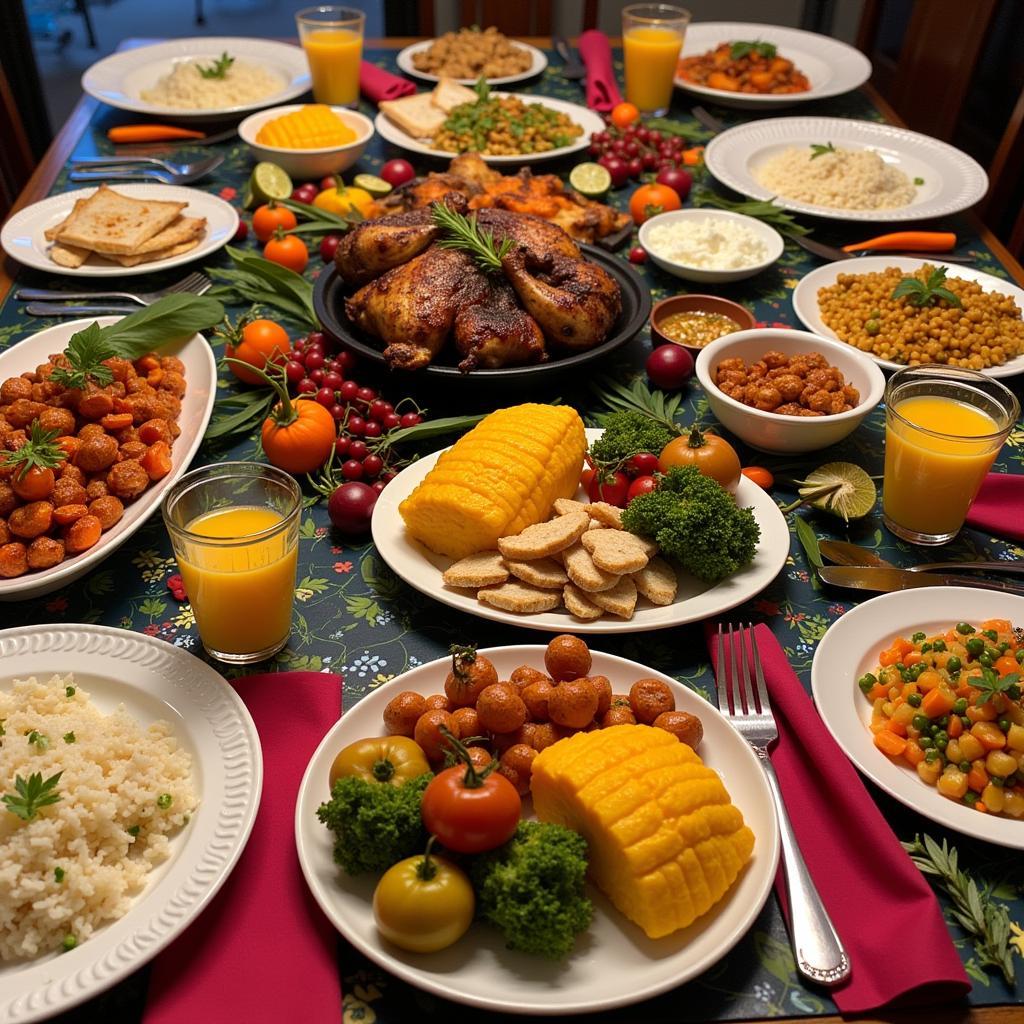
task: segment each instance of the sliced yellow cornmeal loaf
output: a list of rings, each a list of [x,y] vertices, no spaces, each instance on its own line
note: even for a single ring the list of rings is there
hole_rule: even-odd
[[[755,839],[715,771],[705,766],[697,754],[667,731],[643,725],[620,725],[590,732],[580,732],[541,751],[533,762],[531,787],[535,812],[542,821],[559,823],[583,835],[589,844],[590,876],[626,917],[635,922],[652,938],[662,937],[687,926],[710,909],[727,893],[751,855]]]
[[[398,508],[410,534],[433,551],[456,559],[496,547],[499,538],[515,534],[549,517],[554,500],[576,493],[586,447],[583,423],[573,408],[530,403],[494,411],[444,453],[411,495]]]
[[[256,142],[273,147],[292,149],[319,149],[346,145],[356,139],[356,132],[326,105],[311,104],[268,121],[257,131]]]

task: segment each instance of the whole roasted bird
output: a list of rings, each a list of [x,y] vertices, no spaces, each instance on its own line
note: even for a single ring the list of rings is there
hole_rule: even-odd
[[[346,314],[357,327],[384,343],[384,359],[390,368],[414,370],[432,363],[450,338],[460,356],[459,368],[464,371],[537,363],[554,354],[587,350],[605,339],[622,311],[618,283],[600,267],[587,261],[574,241],[561,228],[537,217],[488,208],[469,215],[502,256],[486,270],[471,253],[454,246],[432,207],[365,221],[348,234],[339,245],[334,261],[343,282],[358,289],[345,301]],[[439,201],[456,214],[467,214],[467,200],[460,193],[446,193]]]

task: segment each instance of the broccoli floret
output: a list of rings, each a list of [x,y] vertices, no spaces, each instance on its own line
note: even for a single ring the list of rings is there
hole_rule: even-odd
[[[648,452],[658,455],[667,444],[677,435],[662,424],[639,412],[625,410],[610,414],[604,419],[604,434],[590,446],[590,454],[594,461],[604,466],[616,466],[639,452]]]
[[[622,513],[624,529],[653,538],[663,554],[678,561],[687,571],[705,582],[716,583],[752,562],[761,533],[751,510],[737,507],[733,497],[714,480],[701,474],[695,466],[672,467],[654,492],[636,497]]]
[[[317,816],[324,825],[334,833],[334,859],[349,875],[369,871],[383,871],[398,861],[422,851],[426,845],[427,835],[421,821],[421,803],[424,790],[433,777],[430,772],[397,786],[369,781],[353,776],[339,778],[331,789],[331,799],[318,807]]]
[[[536,822],[521,822],[513,838],[497,849],[476,859],[471,870],[479,913],[503,932],[508,948],[555,959],[564,958],[571,951],[576,935],[589,927],[594,907],[585,895],[584,880],[587,867],[587,843],[580,835],[560,825]]]

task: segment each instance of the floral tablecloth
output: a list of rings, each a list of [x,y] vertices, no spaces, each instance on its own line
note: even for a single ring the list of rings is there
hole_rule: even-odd
[[[343,674],[346,708],[408,669],[444,655],[451,643],[472,641],[484,646],[545,641],[547,635],[498,625],[445,609],[395,578],[369,543],[354,545],[333,535],[322,503],[303,513],[292,640],[276,660],[278,669],[330,670]],[[175,600],[167,583],[176,566],[158,514],[109,560],[65,590],[28,603],[0,605],[0,625],[8,627],[48,621],[100,623],[145,632],[203,657],[190,605]],[[773,896],[747,936],[717,965],[691,984],[640,1006],[607,1014],[608,1021],[690,1022],[833,1013],[836,1007],[823,992],[805,987],[797,975],[780,909]],[[825,590],[813,582],[795,537],[784,570],[760,595],[731,614],[732,621],[764,621],[775,633],[806,684],[817,640],[853,604],[847,592]],[[476,1020],[479,1014],[420,992],[385,974],[339,939],[338,964],[345,986],[345,1022],[466,1021]],[[693,626],[632,636],[597,638],[594,647],[647,663],[713,699],[713,681],[700,628]],[[779,263],[755,278],[720,288],[720,293],[745,304],[765,323],[799,327],[789,298],[800,277],[820,262],[789,244]],[[966,866],[985,884],[984,897],[1007,901],[1013,921],[1024,924],[1024,896],[1016,854],[950,833]],[[846,458],[881,474],[883,414],[877,409],[847,441],[824,453],[787,461],[741,450],[744,461],[767,465],[780,478],[795,478],[824,461]],[[919,561],[922,554],[884,531],[879,513],[846,529],[837,520],[805,513],[818,535],[847,539],[872,548],[898,564]],[[138,1019],[146,985],[145,969],[105,995],[60,1019],[66,1022]],[[950,929],[974,984],[971,1003],[1024,1003],[1024,979],[1012,990],[999,977],[979,968],[970,942],[950,919]],[[203,187],[238,206],[252,163],[246,147],[238,140],[216,147],[227,158]],[[942,557],[1022,558],[1024,549],[966,530]],[[0,311],[0,350],[51,324],[27,317],[10,295]],[[75,149],[75,158],[110,151],[104,132],[127,116],[101,106]],[[882,120],[865,96],[858,93],[806,107],[799,112]],[[985,272],[1009,277],[966,219],[953,217],[948,224]],[[900,839],[924,830],[939,838],[944,830],[874,791]],[[560,77],[557,58],[530,90],[582,103],[581,89]],[[593,394],[562,388],[508,396],[514,400],[562,398],[586,413],[595,411]],[[488,407],[461,397],[419,395],[431,415],[451,415]],[[646,328],[611,371],[624,378],[636,373],[650,346]],[[1024,474],[1024,428],[1017,427],[995,468]],[[682,283],[649,265],[640,268],[655,300],[685,290]],[[247,438],[229,449],[204,447],[195,463],[254,456],[256,441]],[[376,137],[355,170],[373,172],[399,152]],[[684,421],[711,418],[696,382],[687,387]],[[825,222],[814,225],[814,237],[830,243],[852,240],[847,230]],[[18,281],[31,286],[67,287],[67,279],[24,270]],[[361,371],[357,375],[396,401],[395,384]],[[181,271],[145,278],[146,288],[168,285]],[[379,65],[394,68],[391,51],[368,53]],[[693,121],[681,93],[671,115]],[[773,492],[781,504],[796,495],[784,482]],[[1018,952],[1024,954],[1024,932],[1014,923]],[[728,124],[737,121],[736,112],[715,110]],[[227,256],[218,253],[207,265],[227,266]],[[53,192],[70,189],[62,172]],[[854,235],[871,235],[870,225],[857,225]],[[624,207],[628,188],[611,199]],[[222,377],[224,392],[237,385]],[[551,169],[567,172],[573,161]],[[309,275],[321,266],[314,256]]]

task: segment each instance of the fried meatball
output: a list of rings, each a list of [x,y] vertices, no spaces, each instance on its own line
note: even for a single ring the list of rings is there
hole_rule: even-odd
[[[111,494],[122,499],[132,500],[145,491],[150,482],[147,472],[137,461],[128,460],[116,464],[112,466],[106,478],[106,482]]]
[[[65,559],[65,546],[62,540],[41,536],[34,539],[27,548],[27,562],[28,568],[36,570],[51,568]]]
[[[76,457],[76,464],[84,472],[88,474],[94,474],[110,468],[115,463],[118,453],[118,447],[116,439],[104,433],[96,435],[90,435],[84,439]]]

